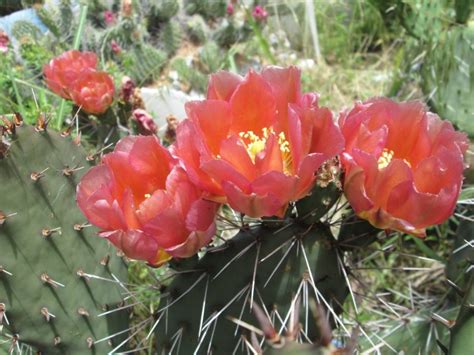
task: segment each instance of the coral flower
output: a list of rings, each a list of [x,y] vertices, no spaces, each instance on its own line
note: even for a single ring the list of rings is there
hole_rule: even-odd
[[[217,201],[228,202],[232,208],[252,217],[273,216],[283,216],[290,201],[296,201],[309,193],[315,181],[315,173],[322,163],[343,150],[343,137],[333,121],[331,111],[318,106],[316,93],[302,94],[300,90],[300,71],[294,67],[286,68],[268,67],[259,74],[252,71],[244,78],[228,72],[219,72],[211,76],[206,100],[186,103],[187,118],[178,126],[176,143],[172,149],[178,156],[193,182],[209,193],[209,197]]]
[[[176,166],[176,162],[155,136],[130,136],[121,140],[113,152],[104,156],[101,165],[92,168],[82,179],[77,188],[77,201],[80,208],[89,221],[101,229],[99,235],[106,238],[129,257],[135,259],[145,260],[157,266],[172,257],[190,257],[211,240],[215,231],[214,217],[218,204],[201,199],[202,193],[189,180],[182,168]]]
[[[60,96],[67,99],[71,99],[70,88],[81,75],[79,74],[85,69],[95,69],[97,65],[97,57],[95,53],[91,52],[82,52],[75,50],[70,50],[51,60],[48,64],[44,65],[43,70],[46,83],[50,90],[51,90]]]
[[[101,72],[90,70],[83,70],[80,76],[74,83],[71,88],[71,92],[72,98],[76,105],[81,107],[86,112],[92,114],[100,114],[106,111],[107,109],[112,103],[114,95],[114,84],[110,75],[105,72]]]
[[[463,155],[468,146],[466,135],[455,131],[450,123],[442,120],[436,115],[426,111],[424,105],[418,102],[397,103],[388,99],[381,98],[358,104],[349,112],[341,115],[339,123],[347,144],[342,159],[345,170],[344,190],[349,201],[357,214],[379,228],[396,230],[419,236],[424,236],[426,227],[443,222],[451,215],[455,206],[462,183],[464,166]]]

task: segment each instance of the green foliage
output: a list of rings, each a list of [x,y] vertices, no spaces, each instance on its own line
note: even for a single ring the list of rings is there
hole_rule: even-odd
[[[474,2],[471,0],[454,0],[454,4],[456,15],[456,20],[458,23],[465,24],[469,19],[472,11],[474,7]]]
[[[302,289],[308,288],[306,303],[315,300],[313,282],[319,293],[318,299],[322,302],[322,297],[337,313],[347,294],[344,278],[338,264],[338,253],[328,227],[319,224],[309,228],[287,220],[288,225],[278,230],[261,227],[245,229],[222,245],[210,251],[198,261],[174,267],[180,272],[165,291],[170,295],[168,302],[161,307],[157,314],[165,311],[173,316],[157,325],[156,333],[158,352],[168,352],[173,342],[172,336],[180,331],[181,343],[180,348],[183,353],[198,353],[198,348],[202,351],[209,349],[218,354],[231,354],[245,330],[239,327],[235,337],[236,325],[230,321],[231,317],[253,325],[258,324],[249,307],[252,301],[279,313],[283,319],[291,307],[296,293],[302,297]],[[314,340],[318,335],[318,331],[311,321],[305,328],[308,338]]]
[[[31,40],[27,39],[20,42],[19,52],[27,67],[31,69],[36,74],[40,75],[42,72],[43,65],[47,63],[52,57],[52,53],[46,48],[41,44]]]
[[[444,119],[449,119],[462,130],[466,132],[472,137],[474,136],[474,122],[472,118],[474,113],[474,101],[472,95],[472,89],[474,85],[474,24],[464,27],[456,27],[444,33],[438,43],[433,44],[430,48],[423,66],[422,75],[422,88],[436,112]]]
[[[71,138],[64,138],[56,133],[43,131],[39,132],[31,126],[16,127],[16,133],[12,134],[7,155],[0,162],[2,224],[0,222],[0,238],[2,249],[0,279],[0,301],[4,306],[9,323],[3,322],[4,330],[11,335],[17,334],[20,342],[31,345],[39,351],[49,354],[86,354],[105,353],[112,350],[106,341],[94,342],[128,327],[127,314],[120,311],[114,312],[109,316],[98,315],[122,301],[121,289],[114,276],[126,283],[127,270],[121,258],[116,257],[114,248],[96,236],[93,228],[89,226],[76,206],[74,197],[77,182],[90,165],[83,150],[71,142]]]

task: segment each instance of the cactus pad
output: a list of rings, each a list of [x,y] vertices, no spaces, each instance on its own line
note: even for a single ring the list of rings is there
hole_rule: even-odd
[[[279,230],[273,230],[262,226],[244,230],[216,250],[210,251],[194,265],[187,265],[175,278],[166,291],[170,297],[167,302],[163,302],[158,315],[165,313],[172,315],[165,321],[161,320],[156,329],[156,334],[159,353],[168,353],[179,341],[180,353],[195,354],[205,353],[211,349],[213,354],[231,354],[241,343],[241,335],[249,335],[247,330],[235,324],[235,318],[258,327],[258,323],[250,309],[251,300],[266,310],[275,317],[277,313],[284,320],[297,294],[306,304],[317,295],[319,302],[336,310],[342,304],[347,293],[347,287],[338,262],[338,253],[329,229],[322,224],[318,224],[310,228],[292,222]],[[318,332],[307,310],[303,305],[300,318],[303,330],[310,339],[315,340]],[[275,321],[276,328],[286,323]]]
[[[18,341],[31,346],[41,353],[50,354],[102,354],[112,350],[107,340],[96,342],[111,334],[128,328],[126,312],[114,312],[110,316],[98,316],[110,307],[114,307],[123,300],[121,294],[123,290],[115,279],[126,282],[127,270],[123,261],[108,243],[94,235],[95,230],[88,225],[76,206],[75,199],[76,184],[90,165],[83,150],[73,143],[70,138],[62,137],[57,133],[47,132],[41,123],[36,129],[30,126],[18,127],[11,125],[8,130],[17,130],[10,137],[8,150],[0,161],[0,302],[4,317],[0,317],[4,334],[8,334]]]

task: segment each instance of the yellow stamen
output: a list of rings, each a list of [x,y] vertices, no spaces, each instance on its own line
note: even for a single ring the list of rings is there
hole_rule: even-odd
[[[378,168],[379,170],[384,168],[388,166],[392,159],[394,155],[394,151],[392,150],[384,149],[381,155],[378,160]]]
[[[273,128],[266,128],[266,127],[262,129],[262,135],[257,135],[252,131],[240,132],[239,135],[246,148],[247,151],[253,163],[255,163],[256,156],[265,149],[266,143],[268,139],[271,134],[275,134]],[[285,136],[284,132],[278,133],[278,142],[282,156],[284,169],[283,169],[285,174],[290,175],[292,166],[292,158],[291,154],[290,145]]]
[[[148,193],[143,196],[147,199],[151,197],[151,194]]]
[[[385,168],[389,165],[392,160],[394,156],[394,152],[393,150],[389,150],[385,148],[382,153],[378,160],[378,169],[380,170]],[[405,162],[410,168],[411,166],[411,165],[409,161],[405,159],[402,160]]]

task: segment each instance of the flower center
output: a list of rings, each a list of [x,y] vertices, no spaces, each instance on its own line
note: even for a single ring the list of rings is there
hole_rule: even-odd
[[[380,170],[385,168],[389,165],[392,160],[394,156],[394,152],[393,150],[389,150],[385,148],[382,153],[377,162],[378,164],[378,169]],[[405,159],[402,160],[405,162],[410,168],[411,166],[411,165],[409,161]]]
[[[392,150],[384,149],[381,155],[378,160],[378,168],[379,170],[384,168],[387,167],[393,158],[394,154],[394,151]]]
[[[262,129],[262,135],[257,135],[252,131],[240,132],[239,135],[246,148],[247,151],[253,163],[255,163],[256,156],[265,149],[266,143],[270,136],[275,134],[273,128],[266,128],[266,127]],[[284,132],[280,132],[278,135],[278,142],[283,162],[283,170],[285,174],[290,175],[292,166],[292,160],[290,148],[290,144],[286,138]]]

